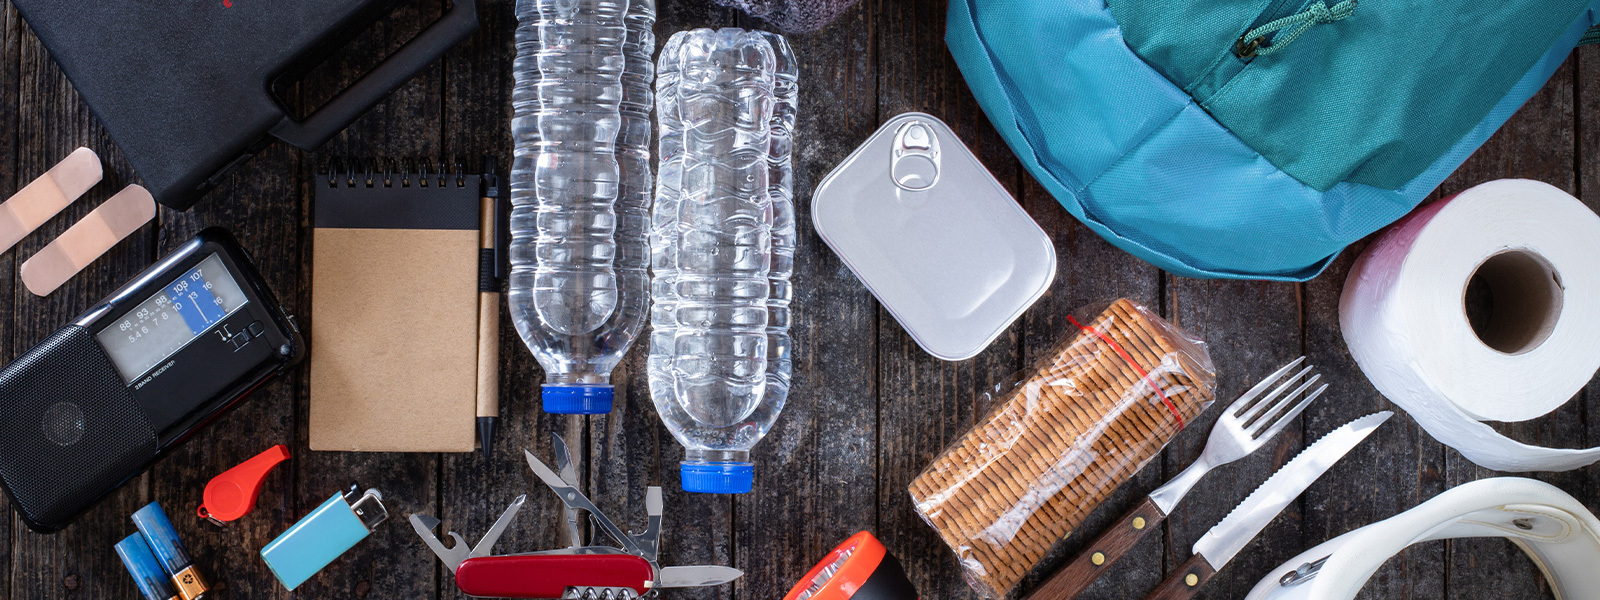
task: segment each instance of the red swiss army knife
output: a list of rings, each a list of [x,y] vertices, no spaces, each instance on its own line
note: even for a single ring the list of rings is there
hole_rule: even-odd
[[[705,565],[660,567],[657,563],[663,508],[661,489],[655,486],[648,488],[646,499],[647,527],[643,533],[635,534],[623,531],[578,490],[576,470],[563,440],[557,435],[554,444],[559,475],[525,450],[529,466],[563,501],[571,547],[523,554],[491,556],[491,548],[526,500],[526,495],[517,497],[476,545],[469,548],[464,538],[455,532],[447,532],[455,543],[449,548],[432,532],[441,521],[431,516],[414,514],[408,519],[429,548],[455,573],[456,586],[469,596],[544,599],[619,600],[640,597],[660,588],[713,586],[742,577],[742,571],[730,567]],[[620,546],[581,546],[579,511],[587,512],[596,525]]]

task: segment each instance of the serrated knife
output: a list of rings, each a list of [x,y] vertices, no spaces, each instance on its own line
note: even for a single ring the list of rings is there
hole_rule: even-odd
[[[1145,600],[1180,600],[1194,597],[1205,583],[1269,524],[1290,503],[1338,461],[1393,415],[1390,411],[1381,411],[1352,421],[1334,430],[1307,448],[1269,478],[1196,542],[1193,548],[1194,554]]]

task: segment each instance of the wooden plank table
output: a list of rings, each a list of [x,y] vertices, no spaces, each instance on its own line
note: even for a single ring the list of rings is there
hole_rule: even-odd
[[[223,598],[459,598],[450,576],[403,521],[410,512],[432,513],[474,540],[517,494],[530,493],[530,502],[496,549],[502,553],[560,546],[558,502],[529,475],[516,448],[550,456],[549,432],[560,432],[577,446],[587,490],[611,514],[635,526],[642,518],[645,485],[664,485],[668,504],[664,564],[733,564],[748,574],[732,586],[669,593],[682,598],[777,599],[827,550],[856,530],[871,529],[900,557],[925,598],[971,598],[953,557],[912,511],[905,486],[933,456],[974,422],[985,390],[1032,360],[1068,331],[1063,315],[1091,301],[1129,295],[1208,340],[1220,374],[1219,397],[1231,398],[1277,365],[1305,353],[1326,373],[1331,392],[1271,446],[1201,483],[1156,537],[1146,540],[1084,596],[1095,599],[1140,597],[1187,555],[1189,546],[1251,488],[1316,436],[1355,416],[1391,407],[1358,372],[1338,332],[1337,297],[1355,252],[1348,252],[1321,277],[1304,284],[1191,280],[1172,276],[1115,249],[1075,222],[1019,166],[972,100],[943,44],[944,3],[937,0],[865,0],[821,33],[790,38],[802,62],[801,110],[795,162],[801,238],[795,278],[795,389],[781,419],[753,454],[759,474],[754,492],[740,496],[689,495],[677,486],[681,449],[658,423],[643,380],[644,347],[636,346],[615,374],[620,396],[613,414],[588,419],[545,416],[536,406],[541,373],[503,315],[502,425],[493,461],[471,455],[314,453],[307,450],[307,384],[303,368],[273,384],[59,535],[34,535],[14,519],[0,521],[1,589],[12,598],[132,598],[136,592],[110,547],[133,529],[126,516],[149,500],[161,500]],[[980,356],[960,363],[938,361],[920,350],[810,229],[809,196],[814,184],[884,120],[912,109],[944,118],[1054,238],[1059,258],[1059,274],[1049,294]],[[238,233],[286,304],[310,327],[309,215],[315,172],[335,156],[510,155],[508,94],[514,22],[513,0],[481,0],[482,30],[320,151],[309,154],[274,144],[189,213],[169,211],[47,299],[28,295],[12,276],[0,277],[0,357],[8,361],[206,225],[225,225]],[[1316,542],[1411,507],[1451,486],[1495,474],[1471,464],[1400,417],[1331,471],[1218,576],[1202,598],[1238,598],[1268,569]],[[0,259],[6,273],[123,184],[137,179],[30,31],[6,2],[0,26],[0,163],[10,166],[0,184],[7,195],[78,145],[92,146],[108,160],[107,181]],[[1440,188],[1450,193],[1494,178],[1521,177],[1549,182],[1600,208],[1600,49],[1577,52],[1507,126]],[[1370,598],[1539,598],[1551,595],[1530,561],[1501,540],[1419,544],[1385,566],[1366,589]],[[384,491],[392,522],[292,595],[282,590],[255,555],[261,546],[352,479]],[[286,101],[303,108],[317,105],[440,14],[441,1],[415,0],[302,83]],[[270,476],[255,513],[223,530],[188,517],[209,477],[277,442],[290,445],[295,458]],[[1098,530],[1199,454],[1213,410],[1091,517],[1084,530]],[[1520,439],[1567,447],[1598,443],[1585,392],[1552,416],[1502,429]],[[662,0],[658,39],[690,27],[759,26],[760,22],[701,0]],[[1536,475],[1593,504],[1600,471]],[[1050,554],[1051,567],[1078,551],[1085,537],[1074,533]]]

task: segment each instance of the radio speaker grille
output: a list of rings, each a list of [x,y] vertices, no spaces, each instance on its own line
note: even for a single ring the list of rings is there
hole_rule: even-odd
[[[157,438],[146,417],[108,357],[86,328],[68,325],[0,370],[0,478],[28,526],[44,531],[60,529],[126,480],[138,474],[157,454]]]

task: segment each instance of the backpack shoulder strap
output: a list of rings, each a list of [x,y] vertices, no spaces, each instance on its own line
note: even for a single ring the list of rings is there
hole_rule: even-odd
[[[1579,41],[1577,45],[1581,46],[1588,45],[1600,44],[1600,26],[1596,26],[1596,27],[1589,29]]]

